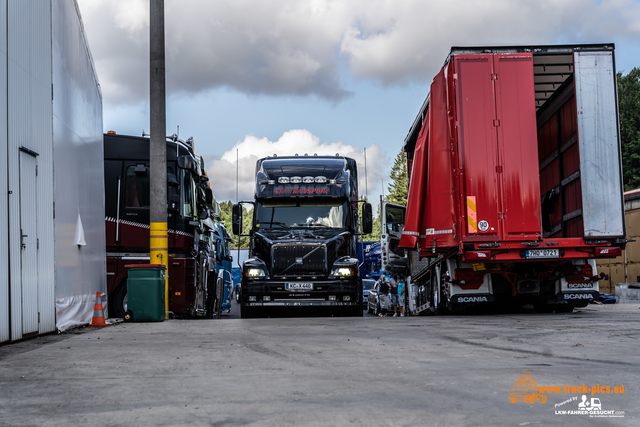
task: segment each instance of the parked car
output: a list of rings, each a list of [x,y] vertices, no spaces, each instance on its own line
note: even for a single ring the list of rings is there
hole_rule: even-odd
[[[372,313],[377,315],[381,313],[386,313],[391,311],[390,300],[389,298],[384,298],[384,301],[381,301],[379,287],[380,289],[380,282],[376,281],[374,285],[370,291],[369,290],[367,305],[367,312]]]
[[[375,280],[371,279],[364,279],[362,280],[363,288],[363,308],[367,307],[368,301],[368,296],[370,291],[373,287],[375,284]]]

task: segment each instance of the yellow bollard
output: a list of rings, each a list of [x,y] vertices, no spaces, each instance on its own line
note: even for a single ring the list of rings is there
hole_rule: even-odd
[[[167,224],[166,222],[150,222],[150,264],[162,264],[165,268],[165,317],[169,319],[169,289],[168,282],[169,278],[168,269],[168,247]]]

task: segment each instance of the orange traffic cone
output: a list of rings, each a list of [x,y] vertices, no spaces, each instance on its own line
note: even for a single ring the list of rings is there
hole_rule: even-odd
[[[92,321],[89,326],[94,327],[103,327],[110,326],[105,323],[104,315],[100,292],[96,292],[96,302],[94,308],[94,313]]]

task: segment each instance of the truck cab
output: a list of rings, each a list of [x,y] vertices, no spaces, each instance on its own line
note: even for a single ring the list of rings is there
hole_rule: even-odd
[[[264,315],[279,315],[292,312],[327,311],[333,314],[362,316],[362,286],[356,247],[359,227],[357,181],[357,169],[355,160],[339,156],[296,156],[292,157],[268,157],[257,161],[255,201],[249,202],[252,206],[252,225],[250,233],[249,259],[243,264],[240,301],[242,318]],[[363,229],[371,231],[371,206],[366,202],[363,208]],[[239,235],[242,209],[239,204],[234,206],[234,234]]]

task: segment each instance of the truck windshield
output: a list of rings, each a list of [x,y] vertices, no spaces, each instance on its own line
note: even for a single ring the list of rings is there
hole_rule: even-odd
[[[301,227],[310,228],[315,227],[338,228],[346,228],[348,213],[348,207],[347,203],[338,204],[335,202],[321,203],[315,202],[283,203],[258,203],[256,214],[256,227],[263,228],[280,228]]]

